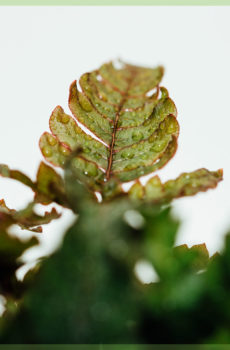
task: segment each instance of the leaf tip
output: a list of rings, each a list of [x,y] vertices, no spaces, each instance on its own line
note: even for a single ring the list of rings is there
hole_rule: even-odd
[[[219,168],[221,169],[218,169],[216,173],[217,173],[217,174],[221,181],[222,179],[223,181],[223,168]]]

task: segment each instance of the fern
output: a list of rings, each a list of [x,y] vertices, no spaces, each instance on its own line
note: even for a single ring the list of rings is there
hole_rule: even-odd
[[[228,235],[224,254],[210,257],[205,244],[198,244],[190,248],[186,245],[175,247],[179,222],[170,213],[170,208],[161,205],[183,196],[190,196],[214,187],[223,179],[223,170],[211,171],[203,168],[190,173],[183,173],[175,179],[163,183],[156,174],[144,186],[140,180],[140,176],[152,173],[162,168],[176,153],[179,130],[176,107],[165,88],[159,86],[163,75],[163,67],[152,69],[125,64],[118,70],[109,62],[93,72],[84,74],[80,80],[81,92],[74,81],[70,88],[69,106],[74,116],[67,115],[60,106],[55,108],[50,118],[50,133],[46,132],[40,138],[40,148],[47,162],[64,170],[64,177],[52,167],[41,161],[35,180],[31,180],[26,174],[0,164],[0,175],[21,182],[34,192],[34,200],[24,209],[18,211],[8,208],[4,200],[0,200],[0,293],[6,300],[4,316],[0,318],[0,340],[4,343],[98,343],[128,343],[207,342],[213,339],[218,343],[230,339],[228,327],[230,321],[229,304],[230,239]],[[26,249],[39,243],[35,237],[24,243],[11,235],[11,226],[17,224],[21,229],[39,233],[43,230],[40,226],[60,217],[55,208],[41,216],[36,213],[36,203],[46,205],[54,202],[78,214],[78,218],[68,231],[59,250],[46,259],[42,259],[35,269],[27,273],[23,281],[18,281],[15,274],[22,263],[19,259]],[[147,285],[141,283],[133,271],[142,260],[154,268],[159,279]],[[123,183],[134,181],[128,191],[124,192]],[[101,193],[103,201],[100,205],[96,200],[96,191]]]
[[[176,107],[164,87],[159,87],[163,74],[163,67],[152,69],[125,64],[119,69],[114,68],[111,62],[90,73],[83,74],[80,80],[81,92],[77,87],[76,80],[70,85],[69,105],[74,117],[66,114],[60,106],[55,108],[50,118],[50,133],[45,132],[40,139],[40,147],[46,160],[53,165],[61,167],[66,170],[64,180],[53,168],[42,162],[38,169],[36,181],[32,181],[28,176],[17,170],[12,170],[5,164],[0,164],[0,175],[17,180],[32,189],[35,193],[34,202],[29,204],[27,208],[18,212],[7,207],[3,199],[0,203],[0,213],[3,229],[17,223],[21,228],[37,232],[42,232],[41,226],[60,216],[54,208],[41,217],[34,212],[34,204],[39,203],[46,205],[53,202],[78,212],[78,207],[75,200],[81,200],[78,193],[82,193],[82,197],[87,197],[81,187],[77,187],[75,183],[76,179],[85,184],[90,193],[100,192],[104,201],[120,196],[128,196],[132,202],[140,201],[161,204],[167,203],[176,198],[183,196],[193,195],[200,191],[205,191],[210,188],[214,188],[223,177],[222,169],[212,172],[205,169],[199,169],[191,173],[184,173],[174,180],[170,180],[163,184],[158,176],[154,176],[143,186],[139,180],[140,176],[148,174],[160,169],[172,158],[176,151],[179,132]],[[127,193],[123,188],[123,183],[131,180],[135,181]]]
[[[50,118],[50,133],[45,132],[40,139],[40,148],[47,161],[56,166],[64,168],[69,155],[76,149],[82,150],[72,159],[72,170],[81,174],[82,179],[92,191],[100,191],[104,199],[123,193],[122,183],[133,180],[137,180],[140,176],[148,174],[160,169],[174,156],[177,148],[177,140],[179,133],[179,125],[177,119],[177,111],[174,103],[168,95],[168,91],[159,85],[163,75],[163,67],[153,69],[124,64],[121,69],[115,69],[111,62],[90,73],[83,74],[79,81],[82,91],[80,92],[75,81],[70,85],[69,104],[73,117],[67,115],[59,105],[55,108]],[[146,195],[153,200],[170,200],[176,197],[195,193],[214,187],[222,178],[222,171],[210,172],[204,169],[182,177],[164,185],[160,184],[158,179],[151,181],[151,196]],[[141,186],[136,182],[132,188],[131,193],[137,188],[142,191]],[[149,192],[150,183],[144,191]],[[188,188],[193,188],[189,192]]]

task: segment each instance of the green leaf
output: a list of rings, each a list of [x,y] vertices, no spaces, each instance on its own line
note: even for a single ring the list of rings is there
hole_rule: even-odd
[[[64,182],[62,178],[54,169],[43,162],[41,162],[37,173],[36,189],[35,196],[35,202],[44,204],[48,204],[52,202],[55,202],[65,207],[69,207],[68,201],[65,193]]]
[[[121,181],[128,181],[158,169],[162,166],[172,157],[173,153],[168,151],[173,141],[175,144],[174,149],[176,149],[176,141],[179,131],[179,127],[176,118],[176,108],[173,102],[168,96],[166,89],[162,89],[160,95],[158,86],[163,74],[162,68],[149,69],[128,65],[119,70],[115,69],[111,63],[103,65],[100,69],[83,75],[79,81],[83,92],[78,92],[76,81],[71,85],[70,90],[69,105],[75,119],[65,113],[60,106],[56,107],[50,118],[50,129],[52,134],[44,133],[40,140],[40,146],[43,154],[47,160],[55,165],[63,167],[69,153],[78,147],[83,148],[80,156],[76,157],[75,166],[87,176],[92,177],[95,182],[95,188],[98,181],[102,185],[105,181],[115,177]],[[78,122],[85,126],[93,133],[94,137],[89,136],[78,126]],[[157,87],[155,94],[147,95],[148,91]],[[166,159],[157,164],[164,154]]]
[[[40,148],[47,161],[56,166],[65,168],[69,155],[78,149],[82,151],[72,157],[72,172],[76,168],[76,173],[81,176],[81,182],[85,183],[91,191],[97,191],[101,193],[103,198],[108,200],[124,194],[122,183],[137,179],[141,176],[154,172],[164,166],[174,155],[177,149],[177,140],[179,133],[179,125],[177,119],[177,110],[166,89],[159,86],[163,75],[163,67],[158,67],[153,69],[124,64],[118,70],[111,62],[103,65],[97,70],[82,75],[79,81],[81,90],[80,92],[75,81],[70,85],[69,107],[74,117],[65,113],[59,105],[54,110],[50,118],[50,127],[51,133],[45,132],[40,139]],[[184,180],[183,175],[175,180],[150,191],[141,189],[138,190],[146,193],[147,200],[151,191],[159,191],[151,199],[155,201],[163,200],[169,201],[176,197],[186,195],[192,195],[200,191],[212,188],[222,179],[222,175],[213,176],[207,170],[208,176],[201,176],[198,171],[191,174],[191,181]],[[141,187],[137,182],[133,189]],[[151,187],[150,182],[147,187]]]
[[[155,176],[148,181],[145,186],[139,182],[135,182],[129,190],[128,192],[129,196],[133,199],[138,200],[144,199],[145,201],[149,201],[153,203],[161,203],[161,204],[169,202],[173,199],[185,196],[189,196],[194,195],[201,191],[205,191],[211,188],[215,188],[219,181],[223,180],[223,173],[222,169],[212,172],[207,170],[203,168],[190,173],[184,173],[174,180],[170,180],[163,184],[158,176]]]
[[[0,164],[0,174],[4,177],[11,178],[16,180],[31,188],[35,194],[35,200],[29,204],[25,209],[18,211],[8,208],[4,200],[0,200],[0,228],[5,229],[14,224],[19,225],[21,229],[29,230],[38,233],[42,232],[42,227],[39,225],[47,224],[53,220],[59,218],[60,216],[54,207],[50,212],[45,212],[44,216],[37,215],[34,211],[34,206],[36,203],[49,204],[55,202],[67,207],[69,206],[66,197],[64,187],[64,182],[60,175],[57,174],[54,169],[42,162],[41,163],[37,173],[37,181],[33,182],[30,178],[21,172],[16,170],[11,170],[7,165]]]
[[[211,260],[205,243],[201,244],[194,245],[190,248],[185,244],[174,248],[174,252],[177,258],[180,259],[186,259],[191,264],[191,268],[195,271],[200,271],[207,268],[208,265]]]
[[[55,202],[63,206],[68,207],[68,201],[65,195],[64,182],[61,176],[52,168],[43,162],[41,162],[37,173],[37,177],[36,182],[33,182],[28,176],[21,172],[17,170],[11,170],[8,166],[4,164],[0,164],[0,175],[4,177],[13,179],[18,181],[31,188],[35,193],[35,203],[50,204],[51,202]]]
[[[13,209],[9,209],[6,205],[4,200],[0,200],[0,228],[5,229],[14,224],[18,225],[23,229],[29,230],[33,232],[37,232],[39,233],[43,231],[40,225],[47,224],[53,220],[59,218],[60,214],[56,210],[55,208],[52,208],[51,212],[45,212],[44,216],[41,216],[35,213],[33,209],[35,204],[34,202],[29,204],[24,210],[17,211]]]
[[[18,181],[29,187],[33,190],[35,189],[35,185],[31,179],[28,176],[21,172],[17,170],[11,170],[8,166],[4,164],[0,164],[0,175],[4,177],[13,179]]]

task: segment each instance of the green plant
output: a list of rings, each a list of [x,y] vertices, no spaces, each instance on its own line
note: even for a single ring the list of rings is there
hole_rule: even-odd
[[[228,341],[230,337],[227,325],[230,320],[228,294],[230,286],[228,280],[230,262],[229,241],[227,236],[225,252],[210,259],[205,244],[189,248],[185,245],[175,248],[175,239],[179,223],[171,216],[169,204],[174,198],[189,196],[216,186],[222,179],[222,170],[210,171],[203,169],[181,174],[177,179],[162,183],[158,176],[154,176],[143,186],[138,178],[162,168],[175,155],[179,130],[176,108],[166,89],[159,86],[163,73],[162,67],[151,69],[124,64],[119,70],[109,63],[92,72],[84,74],[80,80],[81,92],[74,81],[70,88],[69,106],[75,118],[67,115],[60,106],[56,107],[50,118],[50,133],[44,133],[40,139],[40,146],[45,159],[53,165],[63,168],[63,177],[43,161],[39,167],[35,182],[19,171],[11,170],[5,165],[0,165],[0,175],[20,181],[35,192],[34,201],[24,210],[18,212],[8,208],[2,200],[0,207],[1,252],[0,259],[0,290],[6,299],[6,310],[2,318],[0,335],[2,342],[31,343],[176,343]],[[41,232],[41,226],[60,216],[55,209],[43,216],[37,215],[33,208],[36,203],[48,204],[55,203],[71,209],[78,215],[73,226],[66,234],[62,247],[50,257],[46,258],[20,282],[15,278],[15,272],[19,265],[18,259],[24,250],[37,243],[36,238],[24,243],[10,236],[9,229],[12,224],[18,224],[21,228]],[[158,279],[149,284],[142,284],[134,273],[141,261],[150,264],[156,271]],[[123,183],[133,181],[128,191],[124,190]]]

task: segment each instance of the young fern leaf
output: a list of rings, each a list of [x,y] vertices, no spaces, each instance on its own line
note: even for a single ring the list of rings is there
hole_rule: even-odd
[[[51,221],[60,217],[59,212],[58,214],[54,207],[50,212],[45,212],[44,216],[37,215],[34,211],[34,202],[29,204],[25,209],[18,211],[11,209],[7,207],[3,198],[0,202],[0,229],[5,229],[16,223],[20,228],[24,230],[28,230],[33,232],[40,233],[42,232],[42,227],[39,225],[47,224],[51,222]]]
[[[36,181],[34,182],[25,174],[17,170],[13,170],[4,164],[0,164],[0,176],[16,180],[31,188],[34,192],[34,201],[29,204],[24,210],[17,211],[13,209],[9,209],[2,198],[0,201],[0,227],[5,229],[11,225],[15,224],[19,225],[21,229],[25,229],[34,232],[42,232],[42,228],[40,225],[46,224],[55,219],[57,219],[61,216],[54,207],[50,212],[45,212],[44,216],[37,215],[34,211],[34,205],[38,203],[45,205],[55,202],[65,207],[70,207],[66,197],[64,186],[64,182],[61,176],[56,173],[54,169],[42,162],[41,162],[38,169]]]
[[[175,118],[176,108],[164,88],[162,97],[158,99],[159,91],[151,96],[147,96],[148,91],[158,87],[163,73],[163,68],[149,69],[126,65],[120,70],[114,69],[112,63],[104,65],[97,71],[83,75],[79,81],[83,92],[79,92],[75,81],[70,88],[69,106],[76,120],[88,128],[100,141],[86,134],[78,125],[74,119],[64,113],[63,109],[58,106],[53,112],[50,119],[50,128],[53,135],[46,133],[41,137],[40,144],[43,154],[47,160],[56,165],[62,166],[69,152],[81,145],[83,152],[76,165],[87,175],[102,183],[114,176],[123,181],[132,180],[152,171],[151,167],[164,153],[171,141],[178,136],[179,127]],[[154,170],[158,167],[154,164]]]
[[[80,153],[74,158],[72,164],[84,178],[87,185],[91,190],[101,192],[105,200],[124,193],[121,187],[121,183],[137,179],[141,176],[151,173],[163,167],[175,154],[177,147],[177,140],[179,133],[179,125],[177,119],[177,112],[174,102],[169,98],[168,91],[159,85],[163,75],[163,67],[152,69],[125,64],[117,70],[111,62],[103,65],[97,70],[82,75],[79,82],[82,92],[77,88],[76,80],[70,85],[69,106],[74,117],[69,116],[59,105],[54,110],[50,118],[50,133],[45,132],[40,139],[40,148],[47,161],[56,166],[64,167],[70,153],[77,149],[81,149]],[[202,185],[203,175],[200,180],[200,184],[194,193],[214,186],[212,179],[216,180],[215,185],[223,177],[219,171],[218,176],[208,172]],[[183,194],[183,189],[175,191],[169,191],[168,198],[172,199]],[[178,189],[178,179],[173,184]],[[207,180],[208,174],[211,176],[211,181]]]
[[[222,169],[212,172],[207,170],[203,168],[190,173],[184,173],[174,180],[170,180],[163,184],[158,176],[152,177],[144,186],[138,181],[129,189],[128,193],[131,198],[136,200],[143,200],[163,204],[171,201],[172,199],[186,196],[190,196],[194,195],[199,192],[204,191],[211,188],[215,188],[217,186],[218,182],[222,180],[223,174]]]
[[[34,183],[28,176],[21,172],[17,170],[11,170],[8,166],[4,164],[0,164],[0,176],[13,179],[19,181],[33,190],[35,194],[35,203],[40,203],[45,205],[54,202],[68,208],[68,202],[65,194],[64,183],[62,177],[58,174],[57,174],[53,168],[42,162],[41,162],[37,172],[37,177]]]

